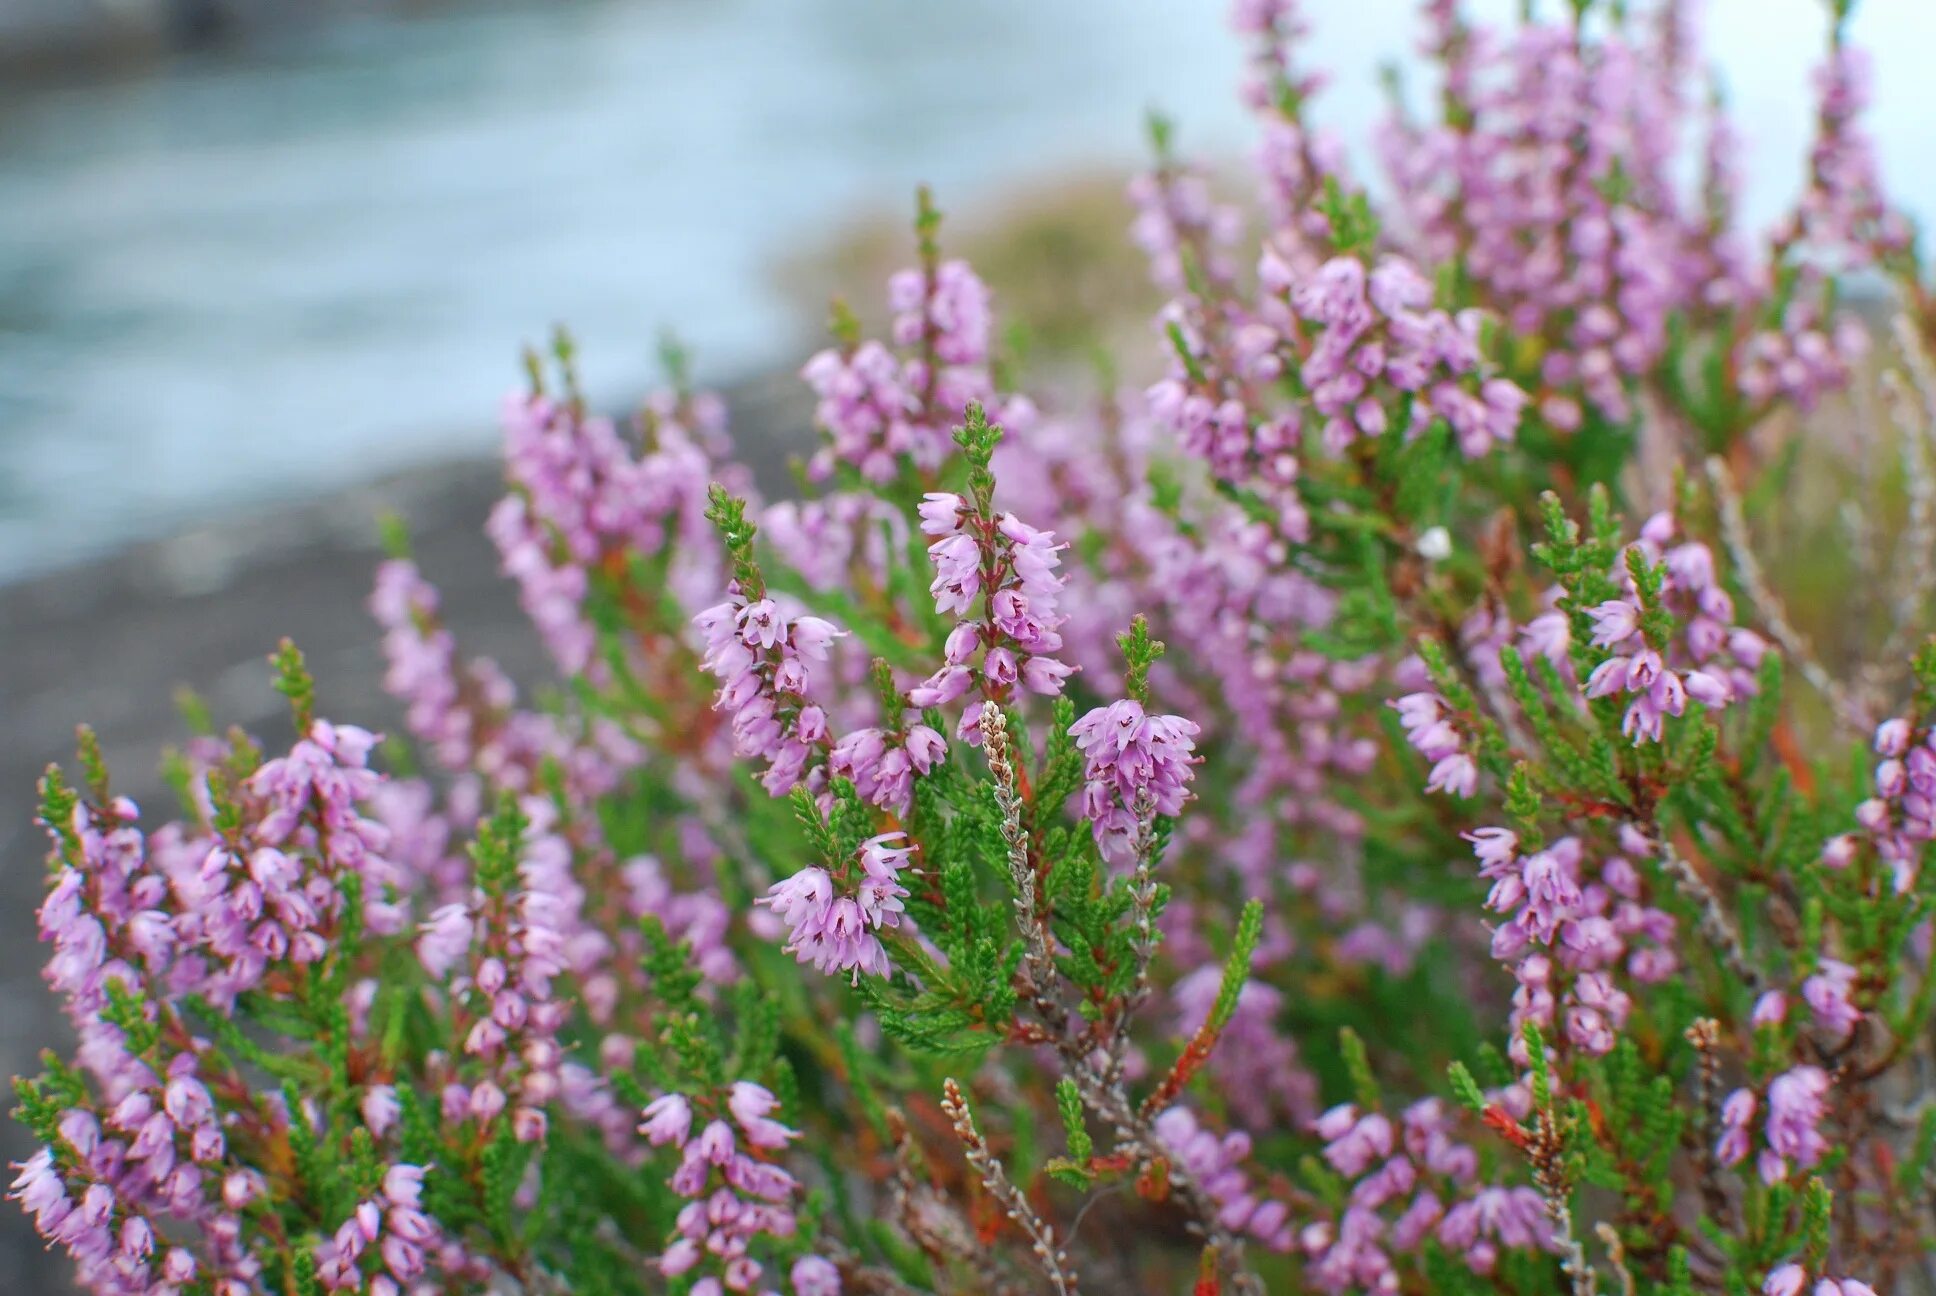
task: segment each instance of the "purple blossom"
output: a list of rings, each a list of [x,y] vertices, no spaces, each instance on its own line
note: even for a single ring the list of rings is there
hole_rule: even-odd
[[[1200,731],[1195,723],[1174,715],[1150,715],[1132,698],[1091,710],[1072,724],[1068,734],[1085,757],[1084,813],[1091,821],[1093,834],[1106,859],[1121,864],[1134,859],[1136,840],[1143,830],[1138,807],[1146,801],[1151,813],[1172,816],[1182,812],[1196,763],[1194,739]]]

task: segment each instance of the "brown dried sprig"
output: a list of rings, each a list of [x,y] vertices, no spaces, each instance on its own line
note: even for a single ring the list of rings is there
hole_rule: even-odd
[[[966,1159],[979,1175],[985,1188],[1026,1236],[1051,1290],[1059,1296],[1070,1296],[1078,1290],[1076,1274],[1049,1225],[1038,1216],[1024,1194],[1013,1183],[975,1125],[971,1109],[955,1078],[945,1079],[942,1106],[964,1148]]]

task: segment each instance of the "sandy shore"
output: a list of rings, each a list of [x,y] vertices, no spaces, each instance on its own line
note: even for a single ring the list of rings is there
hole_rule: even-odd
[[[228,519],[90,564],[0,589],[0,831],[0,1078],[35,1069],[37,1052],[67,1033],[38,977],[46,950],[37,942],[34,913],[41,891],[45,842],[34,820],[35,780],[50,761],[72,765],[74,724],[85,721],[101,736],[117,789],[140,801],[151,825],[174,813],[157,771],[160,750],[184,736],[171,699],[186,684],[208,701],[219,724],[239,724],[272,745],[288,741],[287,707],[271,687],[265,657],[286,634],[302,647],[317,678],[321,713],[379,728],[395,727],[399,710],[382,692],[378,639],[363,606],[379,551],[374,520],[391,510],[408,519],[418,560],[444,593],[446,616],[465,651],[494,657],[522,684],[544,676],[543,655],[480,527],[501,486],[496,461],[478,460],[424,468],[276,512]],[[727,392],[741,453],[760,468],[766,490],[784,491],[786,454],[804,443],[810,407],[791,378],[744,383]],[[61,1291],[65,1261],[44,1258],[27,1222],[10,1202],[0,1208],[0,1296]],[[16,1161],[32,1150],[24,1129],[8,1119],[0,1131],[0,1159]]]

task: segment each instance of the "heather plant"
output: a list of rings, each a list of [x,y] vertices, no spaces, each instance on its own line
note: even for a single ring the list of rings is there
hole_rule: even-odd
[[[371,595],[404,728],[387,739],[316,715],[316,687],[293,645],[273,659],[298,735],[286,753],[204,728],[168,760],[181,817],[145,828],[83,730],[79,776],[46,775],[48,983],[68,1006],[78,1045],[18,1092],[41,1148],[12,1192],[91,1290],[111,1296],[1178,1291],[1855,1296],[1932,1287],[1934,898],[1921,870],[1936,830],[1936,649],[1924,642],[1936,528],[1936,317],[1910,225],[1890,204],[1862,125],[1866,64],[1832,5],[1802,194],[1766,238],[1735,218],[1735,142],[1684,5],[1580,1],[1497,28],[1428,0],[1418,36],[1438,82],[1430,108],[1394,99],[1374,184],[1318,126],[1293,3],[1242,0],[1261,193],[1226,200],[1159,122],[1132,229],[1163,292],[1161,370],[1139,389],[1022,396],[1026,367],[997,352],[992,294],[944,245],[926,195],[882,339],[837,310],[832,343],[803,366],[821,436],[792,501],[757,500],[714,398],[672,381],[624,426],[587,409],[562,338],[505,408],[506,493],[488,528],[561,677],[536,703],[455,642],[399,525]],[[1791,612],[1784,532],[1832,535],[1840,582],[1829,619]],[[1887,338],[1838,305],[1857,289],[1893,310]]]

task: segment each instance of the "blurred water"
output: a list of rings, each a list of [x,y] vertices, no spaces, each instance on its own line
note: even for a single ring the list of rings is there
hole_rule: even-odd
[[[627,399],[650,381],[656,332],[675,325],[714,377],[789,360],[799,339],[765,272],[777,254],[851,212],[905,203],[915,182],[933,182],[946,207],[1027,176],[1140,158],[1142,111],[1159,103],[1181,120],[1185,146],[1228,152],[1246,138],[1231,92],[1240,54],[1217,20],[1223,6],[1174,0],[977,0],[971,5],[862,0],[581,0],[524,7],[452,6],[405,19],[368,19],[237,53],[177,61],[136,79],[0,98],[0,579],[179,526],[215,509],[320,490],[385,469],[491,445],[495,399],[516,380],[516,346],[564,320],[581,336],[593,396]],[[1720,0],[1714,16],[1758,171],[1751,206],[1772,213],[1794,176],[1808,111],[1797,78],[1819,36],[1818,7],[1807,0]],[[1932,137],[1916,54],[1936,44],[1936,7],[1919,0],[1867,0],[1864,35],[1880,47],[1888,105],[1879,127],[1893,175],[1930,192],[1917,162]],[[1322,0],[1315,57],[1337,70],[1323,112],[1359,133],[1376,107],[1371,73],[1400,37],[1411,0]]]

